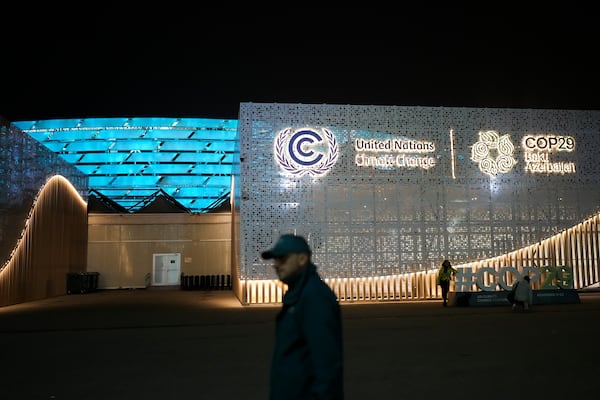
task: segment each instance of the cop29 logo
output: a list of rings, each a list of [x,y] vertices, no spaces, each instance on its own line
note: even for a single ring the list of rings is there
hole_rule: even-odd
[[[510,139],[508,134],[501,136],[495,130],[479,131],[479,139],[472,147],[471,160],[478,163],[480,171],[490,176],[494,177],[500,173],[508,173],[518,161],[513,156],[515,148]]]
[[[319,130],[310,128],[304,128],[293,131],[290,127],[282,130],[276,135],[274,143],[274,152],[276,160],[283,170],[292,175],[298,176],[302,176],[307,174],[314,177],[319,177],[325,175],[336,163],[338,156],[338,146],[336,138],[332,132],[324,128]]]

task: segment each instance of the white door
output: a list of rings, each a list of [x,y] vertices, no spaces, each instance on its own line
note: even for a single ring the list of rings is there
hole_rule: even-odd
[[[153,254],[153,266],[152,285],[155,286],[180,285],[180,253],[169,253],[167,254]]]

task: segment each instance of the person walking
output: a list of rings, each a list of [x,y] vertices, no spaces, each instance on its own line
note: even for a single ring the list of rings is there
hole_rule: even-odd
[[[514,292],[514,300],[512,303],[512,310],[515,311],[518,305],[522,307],[524,311],[530,311],[533,299],[533,291],[530,282],[530,277],[527,275],[525,275],[513,285],[512,289]]]
[[[290,234],[283,234],[272,248],[261,253],[263,259],[273,259],[273,266],[278,277],[289,288],[283,296],[282,307],[276,318],[275,340],[271,363],[269,390],[269,400],[305,400],[309,399],[344,400],[342,323],[340,305],[334,292],[320,277],[311,259],[312,251],[304,237]]]
[[[446,259],[443,262],[441,267],[438,272],[437,278],[437,282],[440,286],[442,291],[443,306],[445,307],[447,306],[448,296],[450,286],[450,282],[454,277],[457,272],[457,270],[453,268],[450,261]]]

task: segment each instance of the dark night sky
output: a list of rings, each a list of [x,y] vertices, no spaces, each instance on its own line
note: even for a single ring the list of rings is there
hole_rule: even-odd
[[[13,18],[0,24],[3,46],[1,76],[0,115],[11,121],[55,118],[140,116],[220,118],[237,119],[240,102],[312,103],[415,106],[539,108],[600,110],[600,77],[596,63],[600,27],[591,8],[522,8],[524,3],[499,3],[491,8],[464,7],[462,3],[446,2],[444,7],[408,8],[400,3],[377,9],[252,9],[235,11],[234,5],[201,11],[173,6],[130,11],[104,4],[98,10],[15,10]]]

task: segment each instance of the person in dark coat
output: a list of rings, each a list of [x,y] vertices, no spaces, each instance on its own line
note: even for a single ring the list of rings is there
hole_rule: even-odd
[[[320,277],[311,259],[312,252],[306,240],[301,236],[286,234],[281,236],[272,249],[262,252],[262,259],[274,259],[273,266],[279,279],[286,284],[288,289],[284,294],[282,307],[276,318],[275,340],[271,364],[269,393],[269,400],[304,400],[315,399],[344,400],[343,375],[343,351],[341,309],[335,294],[331,289]]]

